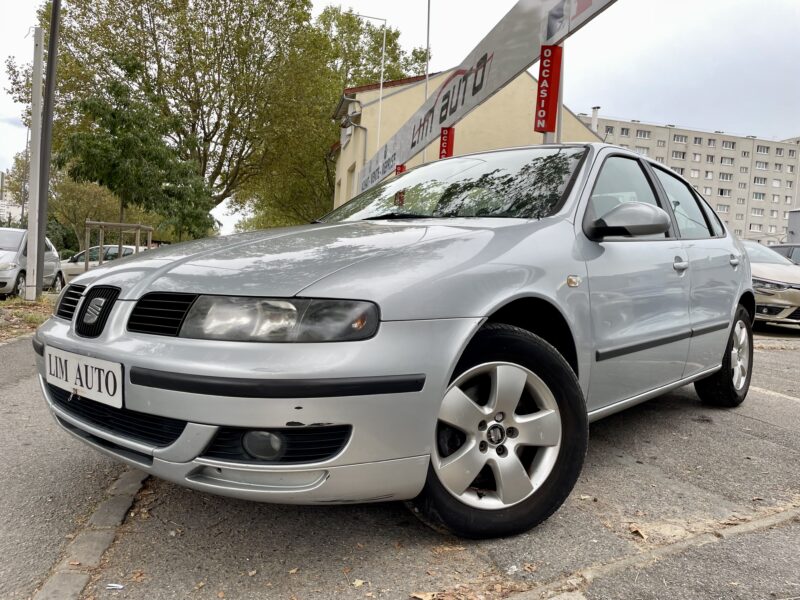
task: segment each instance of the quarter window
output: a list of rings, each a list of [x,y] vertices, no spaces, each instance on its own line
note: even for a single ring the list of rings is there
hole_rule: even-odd
[[[679,231],[684,238],[693,239],[699,239],[711,237],[711,233],[703,210],[689,188],[682,182],[672,175],[660,169],[655,169],[658,178],[662,185],[672,207],[677,221]]]

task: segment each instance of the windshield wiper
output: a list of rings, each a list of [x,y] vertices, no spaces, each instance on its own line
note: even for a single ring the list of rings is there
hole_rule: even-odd
[[[360,220],[387,220],[404,219],[435,218],[430,215],[426,215],[410,213],[403,213],[392,212],[369,217]]]

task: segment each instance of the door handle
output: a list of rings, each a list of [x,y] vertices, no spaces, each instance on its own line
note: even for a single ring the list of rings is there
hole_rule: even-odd
[[[731,255],[730,260],[730,265],[734,267],[738,266],[740,263],[740,258],[734,255]]]
[[[680,257],[676,257],[672,267],[679,272],[683,272],[689,268],[689,264],[688,260],[686,261],[680,259]]]

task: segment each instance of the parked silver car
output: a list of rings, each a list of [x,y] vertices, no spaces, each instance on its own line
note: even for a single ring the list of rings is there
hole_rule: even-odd
[[[660,165],[615,146],[593,144],[545,146],[477,154],[430,163],[370,189],[314,224],[198,241],[151,252],[83,274],[63,292],[54,317],[41,326],[34,340],[43,393],[61,427],[98,450],[155,475],[203,491],[269,502],[323,504],[412,499],[423,518],[464,536],[491,537],[522,532],[549,517],[572,491],[587,450],[588,423],[693,381],[702,401],[729,408],[740,404],[748,392],[752,366],[752,322],[755,309],[747,254],[688,183]]]
[[[742,244],[748,255],[751,264],[752,278],[756,301],[756,323],[768,322],[791,325],[800,325],[800,266],[794,264],[770,247],[764,246],[754,241],[743,241]]]
[[[27,231],[23,229],[5,228],[0,228],[0,297],[11,295],[24,295],[27,269]],[[49,288],[59,294],[64,284],[64,278],[61,272],[58,252],[50,240],[46,238],[43,277],[44,287]]]

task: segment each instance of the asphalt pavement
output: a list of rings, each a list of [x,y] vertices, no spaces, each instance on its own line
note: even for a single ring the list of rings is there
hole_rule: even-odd
[[[281,506],[238,501],[204,494],[151,478],[145,481],[121,525],[108,536],[109,548],[96,563],[67,560],[75,536],[82,537],[112,496],[116,480],[134,475],[59,431],[44,409],[33,370],[29,339],[0,347],[0,405],[5,426],[0,434],[6,458],[0,465],[0,599],[29,598],[56,571],[80,573],[90,581],[80,596],[91,600],[193,598],[323,598],[452,599],[456,598],[665,599],[800,599],[800,331],[776,329],[757,334],[754,379],[747,401],[735,411],[702,406],[690,386],[592,425],[589,452],[582,476],[565,505],[545,523],[527,534],[502,540],[473,542],[442,535],[426,528],[402,504],[332,507]]]

